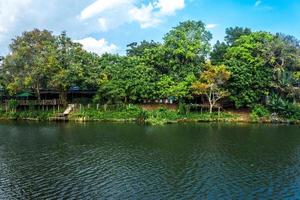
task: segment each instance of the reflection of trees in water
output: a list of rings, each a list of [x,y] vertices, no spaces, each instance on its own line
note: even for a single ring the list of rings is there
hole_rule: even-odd
[[[128,195],[159,198],[163,197],[178,198],[182,197],[193,198],[239,198],[256,194],[263,199],[265,194],[282,196],[281,191],[294,192],[297,179],[300,175],[299,168],[300,148],[300,135],[296,134],[296,127],[287,126],[209,123],[197,124],[180,124],[158,127],[129,124],[99,124],[95,123],[79,124],[70,124],[41,124],[7,125],[6,130],[9,132],[0,139],[0,146],[4,144],[14,154],[9,154],[0,147],[0,161],[5,164],[6,172],[1,172],[0,177],[8,177],[11,192],[19,191],[27,194],[38,193],[43,189],[47,194],[68,189],[70,193],[78,191],[96,192],[104,197],[110,197],[112,190],[116,196],[123,197]]]

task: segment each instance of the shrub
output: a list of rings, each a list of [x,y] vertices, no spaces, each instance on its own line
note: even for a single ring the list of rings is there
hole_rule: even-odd
[[[14,111],[16,111],[18,104],[17,100],[12,100],[14,99],[8,101],[8,106],[9,110]]]
[[[271,111],[276,113],[283,117],[288,118],[300,120],[300,107],[297,105],[288,101],[277,95],[272,95],[269,100],[267,105],[268,107]]]
[[[268,109],[262,105],[257,105],[252,108],[251,117],[254,119],[264,118],[268,118],[270,115],[270,113]]]
[[[186,115],[187,113],[187,105],[184,103],[180,102],[178,108],[178,114],[182,115]]]

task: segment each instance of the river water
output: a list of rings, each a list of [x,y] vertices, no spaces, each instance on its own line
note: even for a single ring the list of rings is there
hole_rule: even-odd
[[[27,123],[6,123],[0,122],[0,199],[151,199],[155,200],[162,199],[300,199],[300,126],[237,124],[220,124],[214,123],[169,125],[160,127],[142,126],[131,124],[89,123],[85,124]]]

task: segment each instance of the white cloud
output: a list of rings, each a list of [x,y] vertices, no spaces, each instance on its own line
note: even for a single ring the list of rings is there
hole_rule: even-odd
[[[98,21],[98,23],[102,32],[103,30],[104,32],[108,30],[108,23],[106,19],[104,18],[99,18]]]
[[[260,4],[261,6],[262,1],[260,0],[256,0],[255,5],[253,6],[258,7]]]
[[[272,11],[273,9],[273,7],[269,5],[267,5],[262,1],[264,0],[256,0],[255,5],[254,3],[254,7],[258,10],[263,11]]]
[[[95,16],[109,10],[117,8],[122,8],[120,7],[130,5],[134,2],[131,0],[98,0],[96,1],[87,7],[81,12],[80,17],[81,20],[85,20]]]
[[[153,9],[154,9],[153,5],[150,3],[148,6],[142,5],[142,7],[140,8],[135,7],[129,11],[129,14],[133,21],[136,21],[140,23],[141,27],[141,28],[145,28],[152,27],[160,23],[161,21],[160,19],[155,17],[153,13]]]
[[[160,9],[160,14],[163,15],[171,15],[175,14],[176,11],[179,10],[183,9],[185,6],[185,1],[183,0],[158,0],[157,4],[156,2],[156,7]]]
[[[82,39],[73,41],[76,42],[77,42],[83,45],[83,48],[88,51],[91,52],[98,53],[96,54],[101,55],[105,53],[114,53],[117,51],[118,47],[114,44],[110,44],[103,38],[99,40],[94,39],[96,38],[89,37],[87,38]]]
[[[207,24],[206,27],[208,29],[212,29],[217,27],[218,26],[220,25],[216,24]]]
[[[81,11],[79,18],[82,21],[89,20],[93,20],[97,19],[100,30],[105,31],[109,29],[114,28],[125,23],[136,22],[140,24],[141,28],[153,27],[161,23],[166,16],[170,16],[175,14],[179,10],[183,9],[185,6],[185,0],[153,0],[146,4],[138,5],[138,0],[96,0],[96,1]]]
[[[16,20],[18,20],[21,16],[22,10],[26,10],[26,9],[29,5],[31,2],[31,0],[21,0],[23,1],[17,0],[11,0],[7,1],[1,0],[0,3],[0,42],[4,35],[5,34],[10,31],[14,27]]]

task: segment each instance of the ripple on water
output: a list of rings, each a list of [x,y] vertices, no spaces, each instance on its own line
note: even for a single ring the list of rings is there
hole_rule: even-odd
[[[295,199],[300,198],[300,135],[294,133],[297,129],[267,126],[253,127],[218,125],[198,125],[168,126],[160,128],[151,128],[133,125],[89,125],[85,126],[77,125],[72,126],[68,125],[55,126],[51,125],[34,125],[44,127],[30,128],[26,125],[1,126],[0,135],[0,199],[149,199]],[[272,131],[272,137],[268,134]]]

